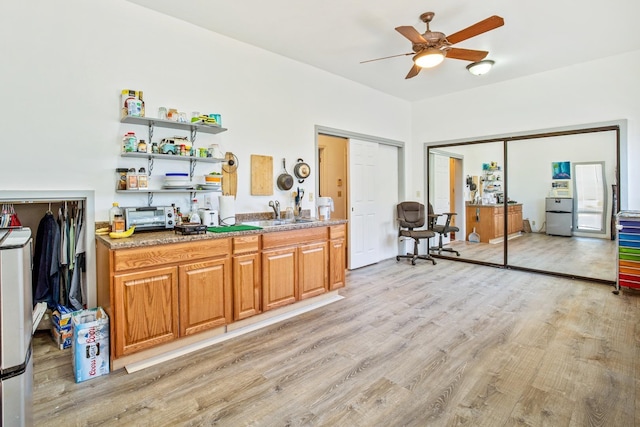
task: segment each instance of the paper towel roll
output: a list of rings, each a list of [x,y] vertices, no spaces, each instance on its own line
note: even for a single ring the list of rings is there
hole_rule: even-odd
[[[220,225],[223,226],[235,225],[235,205],[234,207],[235,197],[233,196],[219,196],[219,217]]]

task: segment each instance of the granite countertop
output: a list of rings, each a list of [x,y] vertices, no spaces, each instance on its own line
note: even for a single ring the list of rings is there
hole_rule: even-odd
[[[200,240],[217,239],[257,234],[261,234],[292,230],[339,225],[349,222],[343,219],[335,219],[337,220],[319,221],[312,220],[308,222],[292,223],[287,223],[279,225],[266,227],[259,229],[243,231],[234,231],[217,233],[211,232],[189,235],[183,235],[172,230],[162,231],[148,231],[136,232],[131,236],[127,238],[112,239],[107,235],[97,235],[96,240],[104,244],[111,249],[122,249],[176,243],[187,242]]]
[[[482,203],[478,204],[469,202],[466,202],[466,206],[475,207],[501,207],[505,206],[501,203],[497,203],[493,204],[489,203]],[[521,203],[508,203],[508,206],[520,206],[523,204]]]

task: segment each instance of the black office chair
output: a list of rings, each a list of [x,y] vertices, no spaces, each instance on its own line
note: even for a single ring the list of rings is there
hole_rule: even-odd
[[[460,231],[458,227],[451,225],[451,220],[456,213],[449,213],[435,214],[431,203],[429,203],[429,215],[428,213],[429,221],[429,229],[439,234],[438,246],[433,246],[429,248],[429,252],[437,251],[440,255],[442,251],[454,253],[458,256],[460,256],[459,252],[452,248],[446,247],[448,248],[443,247],[443,236],[447,236],[450,232],[456,232]],[[437,222],[439,217],[446,216],[445,224],[438,224]]]
[[[416,230],[416,228],[424,227],[426,220],[425,208],[423,204],[416,202],[406,201],[408,202],[402,202],[397,205],[397,218],[399,226],[399,236],[414,239],[414,252],[396,256],[397,262],[402,258],[410,258],[412,265],[415,265],[417,259],[423,259],[432,261],[435,266],[436,261],[430,256],[428,250],[426,255],[419,255],[418,250],[419,241],[427,238],[427,247],[430,238],[435,237],[435,233],[427,229]]]

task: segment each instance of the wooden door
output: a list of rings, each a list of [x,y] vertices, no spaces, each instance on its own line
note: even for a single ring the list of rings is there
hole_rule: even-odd
[[[260,256],[257,252],[233,257],[233,283],[234,305],[234,320],[239,320],[261,313],[261,286],[260,263]]]
[[[327,242],[310,243],[299,246],[298,265],[298,295],[300,300],[319,295],[328,290],[328,257]]]
[[[345,256],[346,252],[344,239],[337,239],[329,241],[329,290],[332,290],[345,287],[345,276],[346,262]]]
[[[262,273],[263,293],[262,298],[263,302],[262,307],[264,311],[293,303],[297,300],[297,247],[287,247],[278,249],[263,251],[262,256]]]
[[[232,322],[232,298],[230,264],[229,258],[221,258],[221,259],[199,262],[179,267],[180,326],[180,335],[185,336],[224,325]]]
[[[114,301],[112,305],[115,336],[111,339],[115,346],[115,356],[118,357],[129,354],[173,340],[178,337],[178,272],[176,267],[165,267],[141,272],[119,274],[114,276]]]

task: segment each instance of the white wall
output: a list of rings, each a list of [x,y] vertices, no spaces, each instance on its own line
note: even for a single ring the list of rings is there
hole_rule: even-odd
[[[119,121],[119,93],[124,88],[144,90],[148,116],[155,116],[159,106],[174,107],[189,114],[196,111],[222,114],[222,124],[230,131],[217,135],[199,135],[196,146],[218,143],[224,151],[233,151],[239,157],[237,212],[268,211],[268,200],[277,198],[285,205],[287,194],[274,188],[274,196],[250,196],[250,154],[272,155],[274,159],[274,179],[281,172],[280,159],[286,157],[291,168],[298,157],[314,165],[314,125],[320,125],[403,141],[410,141],[410,104],[316,69],[212,33],[122,0],[103,2],[34,0],[4,4],[0,20],[0,82],[1,104],[3,190],[95,190],[96,220],[106,220],[111,202],[117,199],[123,205],[145,205],[147,196],[115,194],[115,167],[146,166],[142,161],[120,158],[120,139],[128,129],[144,136],[146,127],[121,125]],[[186,162],[160,162],[154,167],[155,176],[171,170],[185,171]],[[176,197],[158,197],[153,204],[175,201],[181,206],[187,206],[188,195]],[[304,182],[307,193],[315,192],[315,173],[312,169],[312,177]],[[213,166],[205,164],[197,167],[196,174],[206,174]],[[302,208],[312,207],[307,200]]]
[[[423,173],[424,153],[423,143],[463,139],[477,139],[484,136],[501,135],[521,132],[627,119],[628,123],[627,148],[627,160],[629,167],[626,185],[623,177],[621,181],[621,202],[624,209],[640,209],[640,170],[632,166],[640,162],[640,87],[636,71],[640,68],[640,50],[583,64],[579,64],[556,70],[432,99],[414,104],[413,114],[412,177],[413,191],[423,191],[425,178]]]

